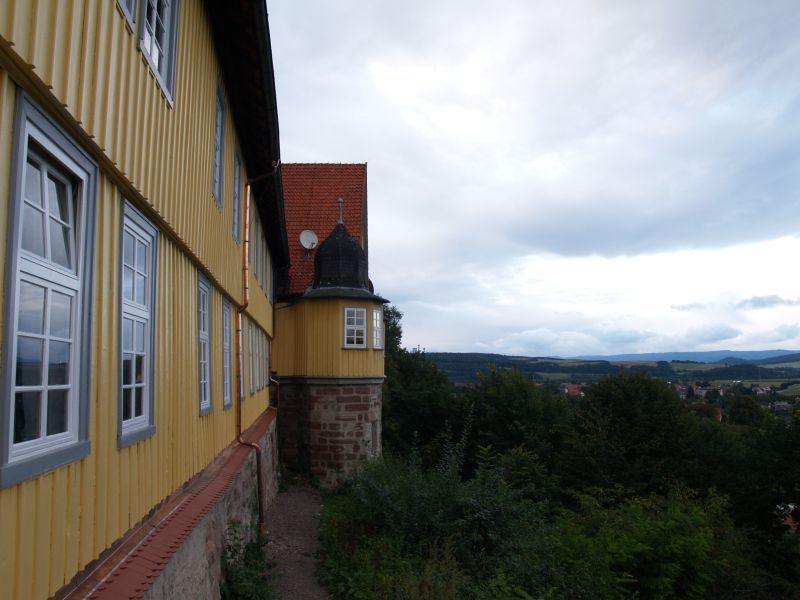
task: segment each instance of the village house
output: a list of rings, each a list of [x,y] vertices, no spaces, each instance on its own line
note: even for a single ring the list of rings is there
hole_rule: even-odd
[[[367,275],[366,166],[356,194],[332,189],[330,197],[285,203],[267,6],[259,1],[145,0],[13,0],[0,4],[0,176],[3,294],[0,429],[0,575],[7,597],[21,600],[45,598],[214,597],[219,594],[220,558],[228,526],[237,524],[246,536],[265,526],[264,511],[277,486],[280,394],[286,392],[285,446],[307,452],[305,467],[330,486],[342,480],[357,461],[380,451],[380,390],[383,377],[383,299],[375,295]],[[319,236],[319,247],[305,248],[288,224],[304,226],[305,213]],[[288,190],[302,190],[304,168],[289,167]],[[291,417],[294,406],[320,409],[309,416]],[[338,263],[351,256],[356,277]],[[343,219],[339,219],[337,198],[344,197]],[[308,435],[309,427],[334,434]]]

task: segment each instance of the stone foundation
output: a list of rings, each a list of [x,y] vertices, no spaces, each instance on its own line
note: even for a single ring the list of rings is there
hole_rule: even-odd
[[[303,379],[293,378],[281,381],[278,419],[279,443],[281,462],[288,468],[315,476],[323,487],[332,488],[348,478],[359,462],[381,453],[381,423],[382,379]]]

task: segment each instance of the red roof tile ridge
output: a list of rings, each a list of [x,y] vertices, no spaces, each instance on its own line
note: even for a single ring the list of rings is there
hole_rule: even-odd
[[[365,166],[369,163],[365,162],[286,162],[282,161],[281,164],[283,166]]]

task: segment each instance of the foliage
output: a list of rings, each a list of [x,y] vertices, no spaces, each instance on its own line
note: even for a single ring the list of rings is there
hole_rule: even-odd
[[[575,404],[515,369],[491,367],[472,384],[455,389],[424,353],[401,349],[400,311],[388,306],[384,438],[387,454],[363,467],[352,482],[327,499],[322,517],[323,581],[336,598],[464,598],[513,600],[561,598],[800,598],[800,536],[787,534],[777,507],[800,499],[800,417],[787,423],[763,411],[743,387],[717,400],[727,418],[719,424],[708,405],[683,402],[666,383],[627,369],[595,382]],[[463,432],[454,442],[451,429]]]
[[[267,542],[266,538],[260,535],[254,541],[246,541],[239,526],[233,523],[229,528],[226,534],[226,542],[222,557],[222,578],[220,584],[220,595],[223,600],[277,600],[278,596],[273,590],[272,585],[275,576],[274,571],[275,564],[266,558],[265,553]]]

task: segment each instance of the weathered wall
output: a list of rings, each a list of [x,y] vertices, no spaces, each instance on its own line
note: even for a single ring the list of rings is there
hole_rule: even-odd
[[[193,530],[143,597],[149,600],[158,600],[172,598],[220,598],[219,588],[221,573],[221,560],[228,528],[235,525],[247,540],[256,536],[255,526],[257,518],[256,489],[256,460],[252,453],[241,468],[232,485],[214,507]],[[269,429],[259,442],[262,452],[262,479],[264,492],[263,503],[264,511],[277,493],[278,483],[277,427],[274,420]]]
[[[323,487],[334,487],[348,478],[359,462],[381,453],[381,421],[382,383],[354,380],[340,380],[332,382],[284,382],[281,386],[280,408],[278,418],[280,451],[282,462],[291,468],[306,472],[317,478]]]

